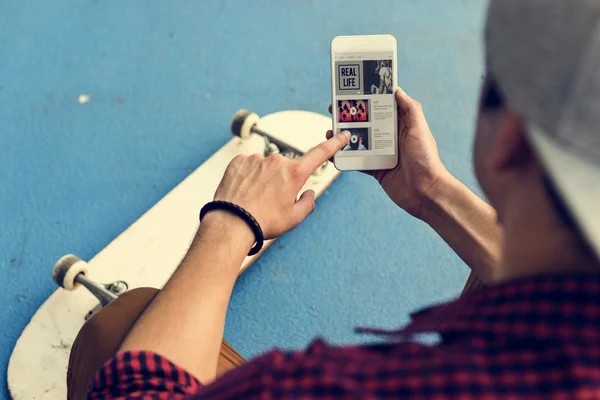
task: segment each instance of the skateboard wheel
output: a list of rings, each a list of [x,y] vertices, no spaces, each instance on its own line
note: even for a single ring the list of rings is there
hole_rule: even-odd
[[[52,272],[52,277],[55,283],[66,290],[72,290],[76,288],[75,277],[80,274],[87,275],[87,263],[83,261],[76,256],[69,254],[60,258],[55,265]]]
[[[358,141],[358,136],[354,135],[352,135],[350,141],[351,143],[356,144]]]
[[[258,115],[247,110],[244,109],[237,111],[233,117],[231,125],[231,131],[234,135],[239,137],[243,139],[247,139],[251,135],[253,126],[257,123],[259,119],[260,119]]]

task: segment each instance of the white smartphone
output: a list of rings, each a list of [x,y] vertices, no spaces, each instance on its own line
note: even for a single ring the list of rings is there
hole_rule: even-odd
[[[340,170],[366,170],[391,169],[397,166],[398,162],[397,108],[394,93],[397,82],[397,41],[392,35],[366,35],[364,36],[339,36],[334,38],[331,43],[332,110],[333,124],[333,132],[350,131],[351,135],[350,143],[334,156],[334,165]]]

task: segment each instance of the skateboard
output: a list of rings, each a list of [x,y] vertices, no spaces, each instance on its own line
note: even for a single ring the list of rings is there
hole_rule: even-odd
[[[234,115],[231,126],[234,137],[87,263],[73,255],[66,255],[57,262],[52,274],[54,280],[60,287],[39,308],[20,336],[10,358],[8,369],[8,388],[13,399],[66,399],[66,376],[70,349],[77,334],[87,318],[128,290],[140,287],[162,288],[185,254],[198,226],[200,207],[211,200],[229,162],[236,155],[262,153],[266,155],[278,153],[290,158],[298,158],[324,140],[324,132],[331,127],[331,118],[306,111],[281,111],[262,117],[246,110],[240,110]],[[311,176],[302,190],[312,189],[319,197],[340,173],[330,162],[326,162]],[[265,241],[263,249],[258,254],[246,258],[241,267],[240,273],[247,269],[274,241]],[[111,282],[102,285],[96,282]],[[73,290],[79,287],[87,289]]]

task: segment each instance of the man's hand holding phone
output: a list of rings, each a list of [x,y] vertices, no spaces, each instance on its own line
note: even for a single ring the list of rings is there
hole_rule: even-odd
[[[398,165],[394,169],[386,170],[363,171],[376,178],[390,198],[399,206],[414,217],[423,219],[423,205],[439,188],[444,186],[450,175],[441,162],[435,140],[428,126],[421,104],[406,94],[399,86],[395,92],[395,96],[398,108],[398,135],[399,157]],[[328,131],[326,137],[330,139],[333,135],[332,131]]]

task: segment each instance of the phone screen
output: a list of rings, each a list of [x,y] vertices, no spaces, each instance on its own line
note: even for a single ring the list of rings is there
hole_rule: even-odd
[[[376,156],[393,155],[395,151],[395,123],[394,78],[393,51],[380,51],[378,52],[344,53],[337,53],[333,55],[335,79],[334,86],[335,102],[332,106],[337,132],[347,130],[351,132],[351,138],[349,143],[342,151],[337,153],[336,157],[353,156]]]

